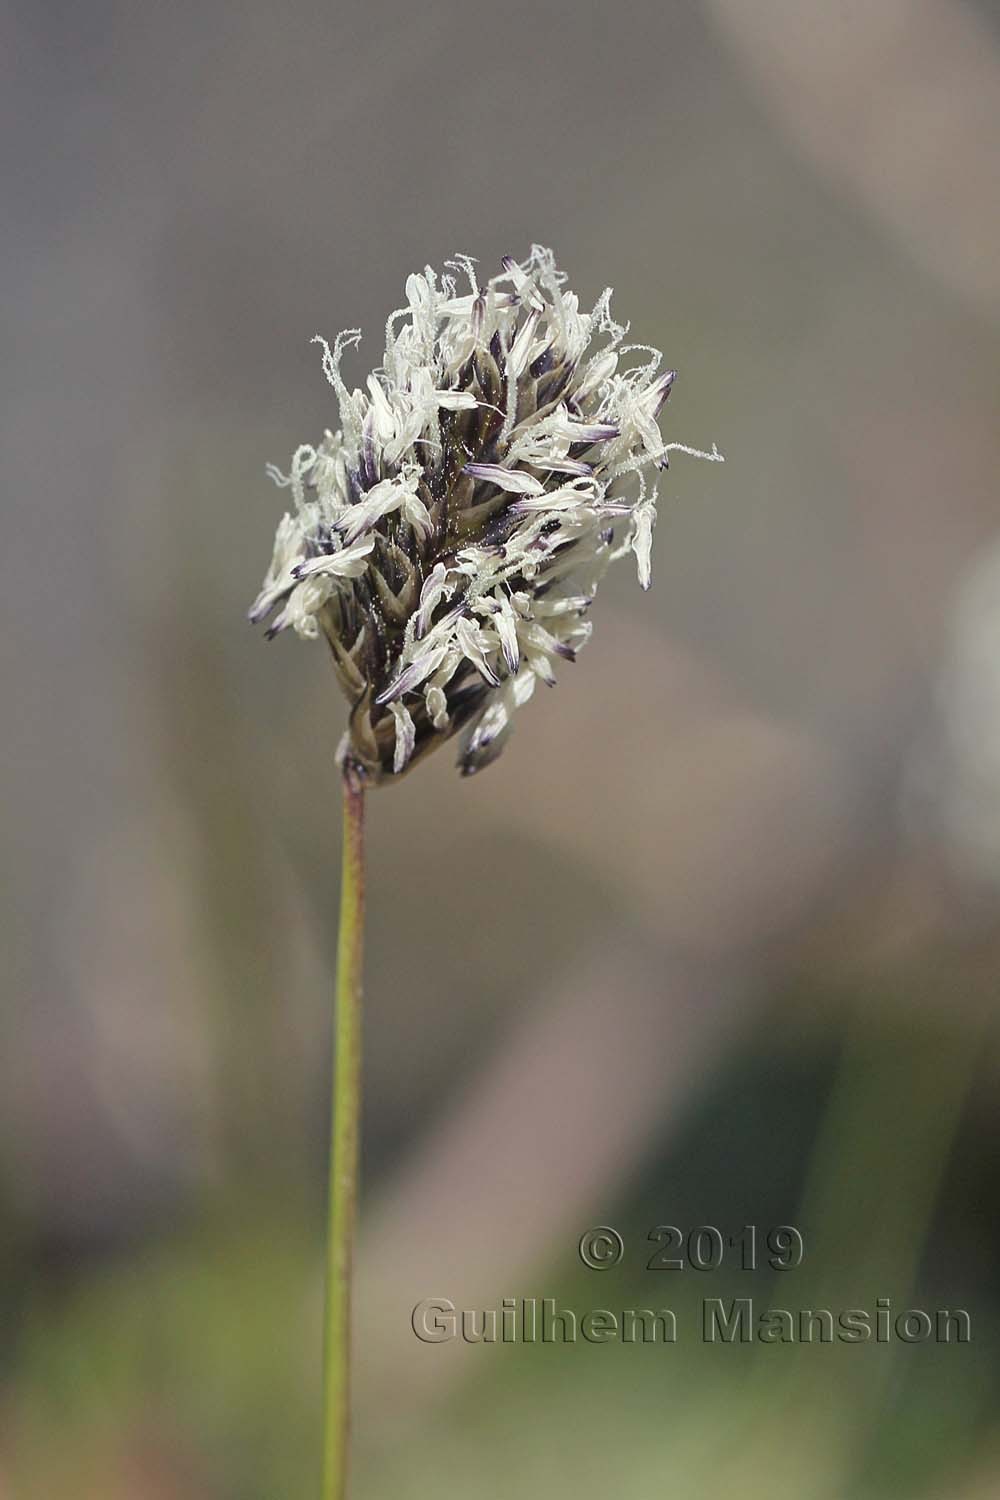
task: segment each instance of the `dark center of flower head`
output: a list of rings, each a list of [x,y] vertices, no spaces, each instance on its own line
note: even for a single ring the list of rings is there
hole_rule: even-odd
[[[343,350],[359,336],[349,333],[324,348],[324,369],[339,398],[341,426],[317,446],[297,449],[288,477],[271,470],[276,482],[291,489],[295,507],[279,524],[272,565],[250,616],[256,622],[277,611],[268,635],[292,626],[305,637],[325,636],[352,712],[340,756],[369,779],[398,776],[428,750],[463,729],[460,769],[468,775],[494,760],[510,731],[513,711],[530,697],[537,680],[554,683],[553,658],[572,660],[591,632],[586,612],[608,561],[631,550],[646,588],[657,492],[647,490],[645,470],[666,467],[668,451],[655,421],[675,379],[653,348],[623,345],[625,330],[609,316],[610,291],[584,316],[549,252],[535,246],[524,265],[505,258],[502,273],[480,288],[471,260],[460,258],[472,289],[459,296],[452,275],[439,281],[430,269],[407,281],[408,306],[388,320],[384,362],[361,390],[348,391],[339,372]]]

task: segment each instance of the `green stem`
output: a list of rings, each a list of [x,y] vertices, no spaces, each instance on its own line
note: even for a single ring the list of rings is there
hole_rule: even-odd
[[[358,1182],[361,1086],[361,1025],[364,918],[364,787],[359,777],[349,770],[344,777],[342,870],[335,1006],[333,1086],[329,1180],[324,1375],[324,1446],[322,1500],[346,1500],[348,1481],[350,1424],[351,1316],[352,1265]]]

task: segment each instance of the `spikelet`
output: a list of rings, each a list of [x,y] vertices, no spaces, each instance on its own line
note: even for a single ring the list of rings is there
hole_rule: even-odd
[[[461,733],[460,769],[469,775],[495,760],[509,735],[514,711],[530,698],[537,681],[552,685],[556,659],[573,660],[591,632],[587,612],[608,562],[632,552],[642,587],[648,587],[657,493],[647,476],[666,467],[671,450],[720,459],[662,439],[657,419],[676,377],[653,348],[625,344],[626,330],[611,318],[609,290],[584,314],[549,251],[535,245],[523,265],[506,256],[500,274],[481,287],[468,256],[448,264],[470,283],[467,292],[429,268],[406,281],[407,306],[388,318],[384,364],[368,377],[365,390],[348,390],[341,373],[343,355],[361,337],[355,329],[322,346],[324,371],[338,398],[340,425],[317,445],[298,448],[286,476],[272,467],[271,478],[291,492],[292,507],[279,524],[271,566],[249,616],[255,623],[271,616],[268,637],[291,627],[303,638],[325,637],[352,712],[338,755],[342,765],[374,782],[397,777],[456,732]]]

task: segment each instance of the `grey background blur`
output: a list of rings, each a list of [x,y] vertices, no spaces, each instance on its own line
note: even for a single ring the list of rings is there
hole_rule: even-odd
[[[725,451],[725,467],[678,458],[665,483],[648,596],[623,567],[605,583],[588,652],[524,713],[505,757],[482,778],[460,783],[446,751],[372,804],[359,1494],[680,1494],[986,1497],[1000,1490],[995,1404],[996,1049],[991,1014],[1000,974],[1000,527],[996,500],[1000,25],[992,8],[958,0],[640,4],[115,5],[12,4],[0,20],[4,168],[3,381],[6,976],[0,1094],[5,1336],[0,1378],[0,1496],[279,1497],[311,1493],[315,1469],[323,1166],[338,829],[334,749],[345,715],[322,651],[283,639],[268,648],[245,623],[282,503],[262,472],[334,420],[311,334],[366,330],[348,377],[362,381],[409,270],[467,251],[490,273],[502,254],[550,243],[585,302],[612,283],[616,309],[681,372],[667,415],[670,437]],[[502,1296],[561,1294],[579,1308],[673,1302],[723,1286],[649,1287],[641,1241],[653,1223],[803,1222],[811,1249],[791,1305],[915,1298],[972,1307],[983,1337],[965,1350],[745,1350],[502,1351],[416,1345],[407,1316],[420,1296],[494,1307]],[[580,1278],[573,1245],[588,1223],[612,1220],[634,1248],[622,1273]]]

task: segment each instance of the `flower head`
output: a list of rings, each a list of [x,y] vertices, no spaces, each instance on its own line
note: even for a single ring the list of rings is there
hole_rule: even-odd
[[[657,496],[646,476],[667,466],[670,450],[697,451],[664,442],[656,421],[676,377],[653,348],[625,344],[626,331],[610,315],[610,290],[585,314],[549,251],[535,245],[523,265],[506,256],[501,273],[480,287],[471,259],[448,263],[470,283],[467,292],[429,268],[406,281],[407,306],[388,318],[383,365],[367,377],[365,390],[348,390],[340,370],[344,352],[361,339],[357,330],[340,334],[332,348],[322,338],[323,368],[339,399],[340,428],[294,453],[288,475],[271,468],[272,479],[291,491],[293,506],[278,526],[272,562],[250,616],[254,623],[272,615],[269,637],[291,626],[304,638],[325,637],[352,711],[340,758],[374,781],[399,775],[431,749],[461,730],[460,770],[470,775],[497,757],[510,731],[513,712],[530,698],[537,681],[553,684],[555,659],[572,660],[591,632],[587,612],[608,562],[632,552],[643,588],[649,587],[651,542]]]

